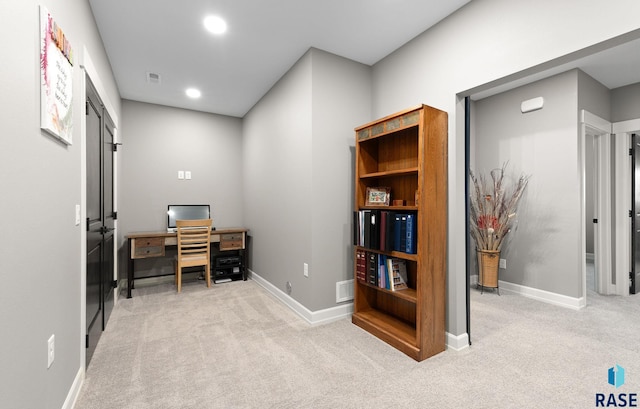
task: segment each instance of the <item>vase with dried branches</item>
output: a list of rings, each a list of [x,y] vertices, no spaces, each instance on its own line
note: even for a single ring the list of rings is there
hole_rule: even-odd
[[[475,241],[478,254],[479,270],[479,286],[498,288],[498,272],[499,254],[505,238],[510,231],[516,218],[517,207],[531,176],[521,175],[512,187],[508,186],[505,180],[505,174],[508,163],[504,162],[503,167],[490,171],[490,181],[483,175],[477,176],[470,170],[470,178],[473,184],[470,196],[470,232]]]

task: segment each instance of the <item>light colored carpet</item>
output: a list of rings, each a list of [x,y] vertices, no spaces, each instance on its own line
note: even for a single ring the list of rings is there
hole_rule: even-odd
[[[472,291],[472,346],[462,351],[448,350],[421,363],[416,362],[344,319],[313,328],[251,280],[216,285],[208,290],[202,282],[186,282],[183,294],[176,294],[173,285],[138,286],[132,299],[121,299],[114,310],[89,367],[75,409],[150,408],[580,408],[595,407],[595,393],[640,393],[640,296],[622,297],[589,296],[587,309],[575,311],[542,303],[503,291],[501,295]],[[617,389],[607,384],[607,369],[617,363],[626,369],[626,384]]]

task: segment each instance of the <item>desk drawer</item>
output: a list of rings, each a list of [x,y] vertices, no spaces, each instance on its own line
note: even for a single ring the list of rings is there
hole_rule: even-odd
[[[244,233],[230,233],[228,234],[222,234],[220,237],[220,251],[242,249],[244,248],[243,243]]]
[[[164,238],[139,238],[135,239],[134,248],[132,258],[160,257],[165,255]]]

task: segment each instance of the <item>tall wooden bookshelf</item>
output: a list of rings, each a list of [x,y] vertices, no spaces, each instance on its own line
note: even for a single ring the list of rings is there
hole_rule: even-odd
[[[384,210],[415,214],[417,222],[416,237],[416,254],[410,254],[398,251],[384,251],[354,246],[354,310],[352,322],[416,360],[421,361],[445,350],[445,301],[447,225],[447,113],[424,104],[377,120],[356,128],[355,210]],[[359,249],[405,260],[408,276],[408,290],[390,291],[357,278],[357,253]],[[391,200],[403,200],[402,205],[376,206],[365,206],[367,187],[391,187]]]

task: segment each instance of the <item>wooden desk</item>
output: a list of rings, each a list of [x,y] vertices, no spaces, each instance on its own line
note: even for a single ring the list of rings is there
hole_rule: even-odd
[[[177,233],[163,232],[138,232],[136,233],[130,233],[127,237],[128,241],[127,294],[127,298],[132,298],[131,291],[134,287],[134,282],[135,278],[134,271],[134,260],[155,257],[165,257],[165,247],[177,246]],[[219,243],[220,252],[234,250],[238,251],[242,261],[241,266],[241,271],[243,280],[247,280],[246,267],[246,255],[247,235],[248,229],[242,228],[226,228],[213,230],[212,229],[210,243]],[[139,277],[142,278],[148,278],[156,276]],[[212,268],[212,275],[215,273]]]

